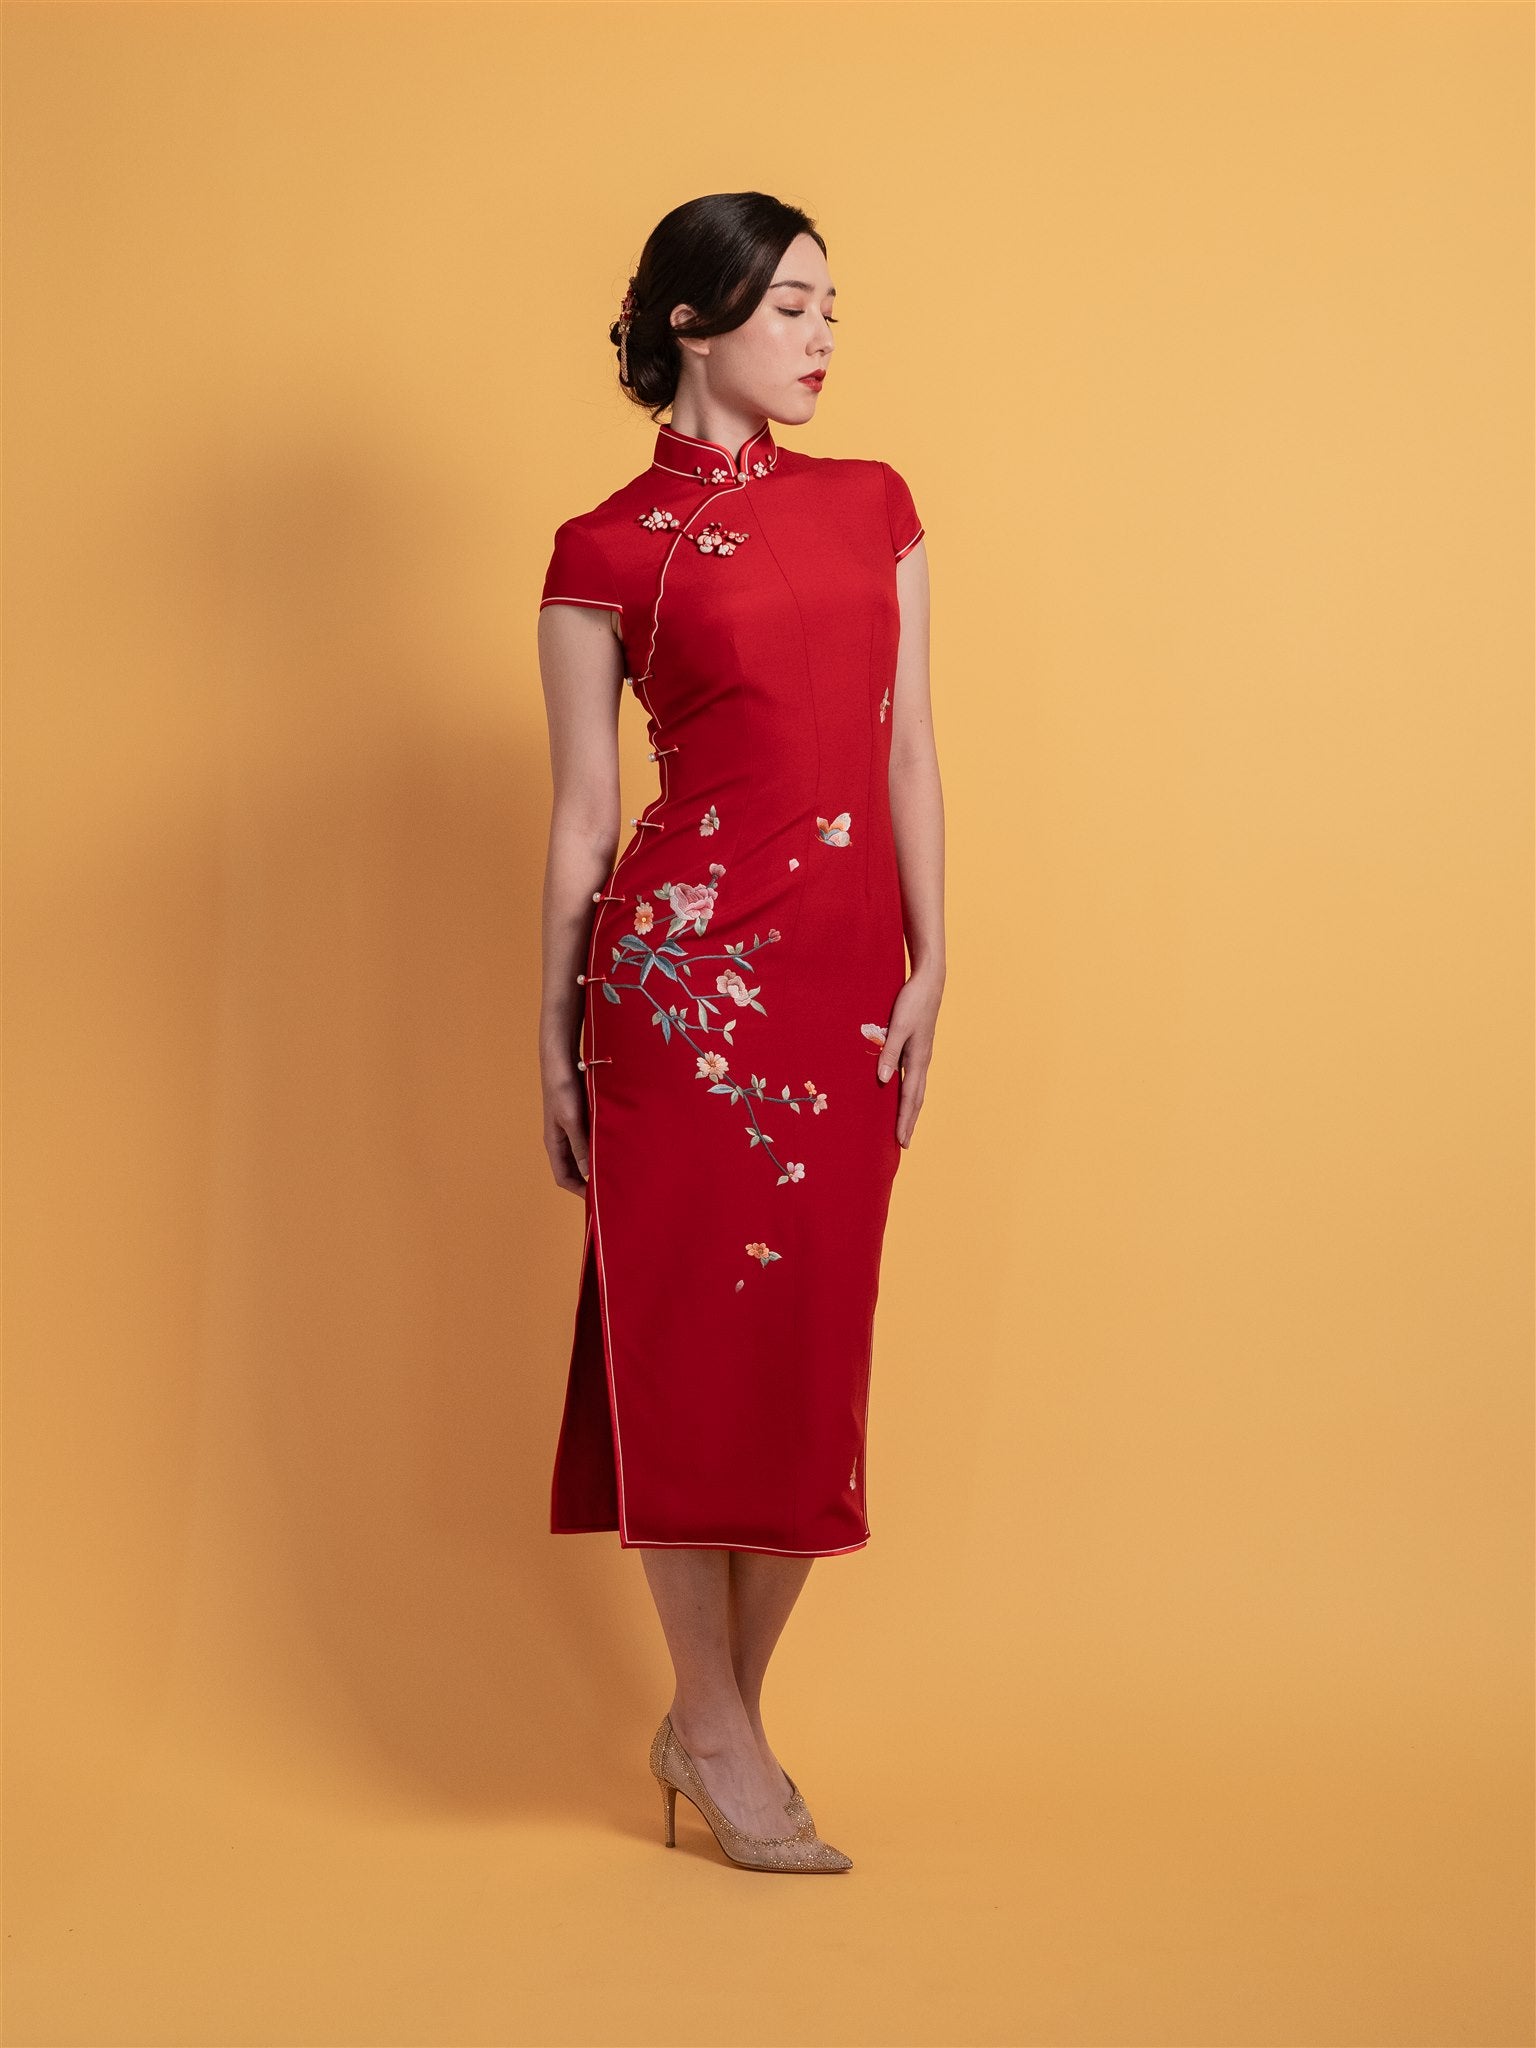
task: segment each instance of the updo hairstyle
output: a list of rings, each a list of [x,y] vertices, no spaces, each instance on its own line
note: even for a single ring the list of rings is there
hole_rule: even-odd
[[[684,203],[666,214],[651,231],[629,285],[634,303],[619,375],[621,390],[655,418],[671,405],[678,389],[682,355],[676,336],[707,337],[727,332],[746,322],[768,289],[784,251],[799,234],[809,234],[826,254],[826,246],[811,218],[801,210],[760,192],[707,194]],[[695,308],[694,318],[675,328],[670,321],[671,309],[683,303]],[[617,351],[621,338],[621,323],[615,320],[608,334]]]

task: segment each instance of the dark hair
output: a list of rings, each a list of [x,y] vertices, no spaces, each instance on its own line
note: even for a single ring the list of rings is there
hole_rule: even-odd
[[[799,234],[809,234],[826,254],[826,245],[810,217],[801,210],[760,192],[710,194],[686,202],[666,214],[650,232],[630,284],[634,299],[626,350],[628,378],[619,370],[620,389],[655,418],[673,402],[678,386],[682,362],[676,336],[705,337],[727,332],[744,323],[765,294],[784,251]],[[694,307],[694,318],[674,328],[669,315],[680,303]],[[617,350],[620,340],[620,324],[615,320],[608,335]]]

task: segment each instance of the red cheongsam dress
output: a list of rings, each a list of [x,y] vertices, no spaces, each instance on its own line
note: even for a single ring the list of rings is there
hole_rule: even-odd
[[[616,1529],[624,1547],[694,1546],[814,1557],[854,1551],[868,1543],[866,1443],[874,1317],[888,1201],[902,1152],[896,1133],[900,1080],[878,1081],[877,1058],[906,969],[903,916],[888,794],[892,694],[900,631],[896,565],[924,536],[904,478],[881,460],[814,458],[777,445],[767,425],[737,451],[660,426],[650,466],[596,507],[559,525],[540,603],[599,607],[616,617],[627,677],[644,709],[659,782],[595,901],[583,983],[582,1056],[590,1141],[585,1240],[550,1506],[554,1533]]]

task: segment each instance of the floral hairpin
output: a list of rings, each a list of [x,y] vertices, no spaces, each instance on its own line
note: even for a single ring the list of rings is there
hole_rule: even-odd
[[[628,385],[627,340],[636,307],[633,276],[624,295],[618,322],[619,336],[619,371],[621,383]]]

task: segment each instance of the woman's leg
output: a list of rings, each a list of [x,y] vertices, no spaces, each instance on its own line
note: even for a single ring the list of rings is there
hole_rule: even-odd
[[[761,1691],[769,1660],[808,1575],[813,1559],[740,1551],[729,1552],[731,1654],[738,1692],[763,1759],[783,1779],[786,1796],[789,1785],[764,1732],[761,1714]]]
[[[734,1554],[721,1549],[638,1547],[674,1665],[675,1690],[670,1712],[676,1733],[692,1756],[710,1795],[736,1825],[749,1833],[776,1838],[792,1831],[784,1804],[786,1793],[783,1772],[764,1754],[738,1687],[732,1651],[730,1566]],[[754,1662],[767,1663],[757,1647],[767,1625],[757,1618],[764,1602],[750,1600]],[[754,1680],[754,1708],[761,1677]]]

